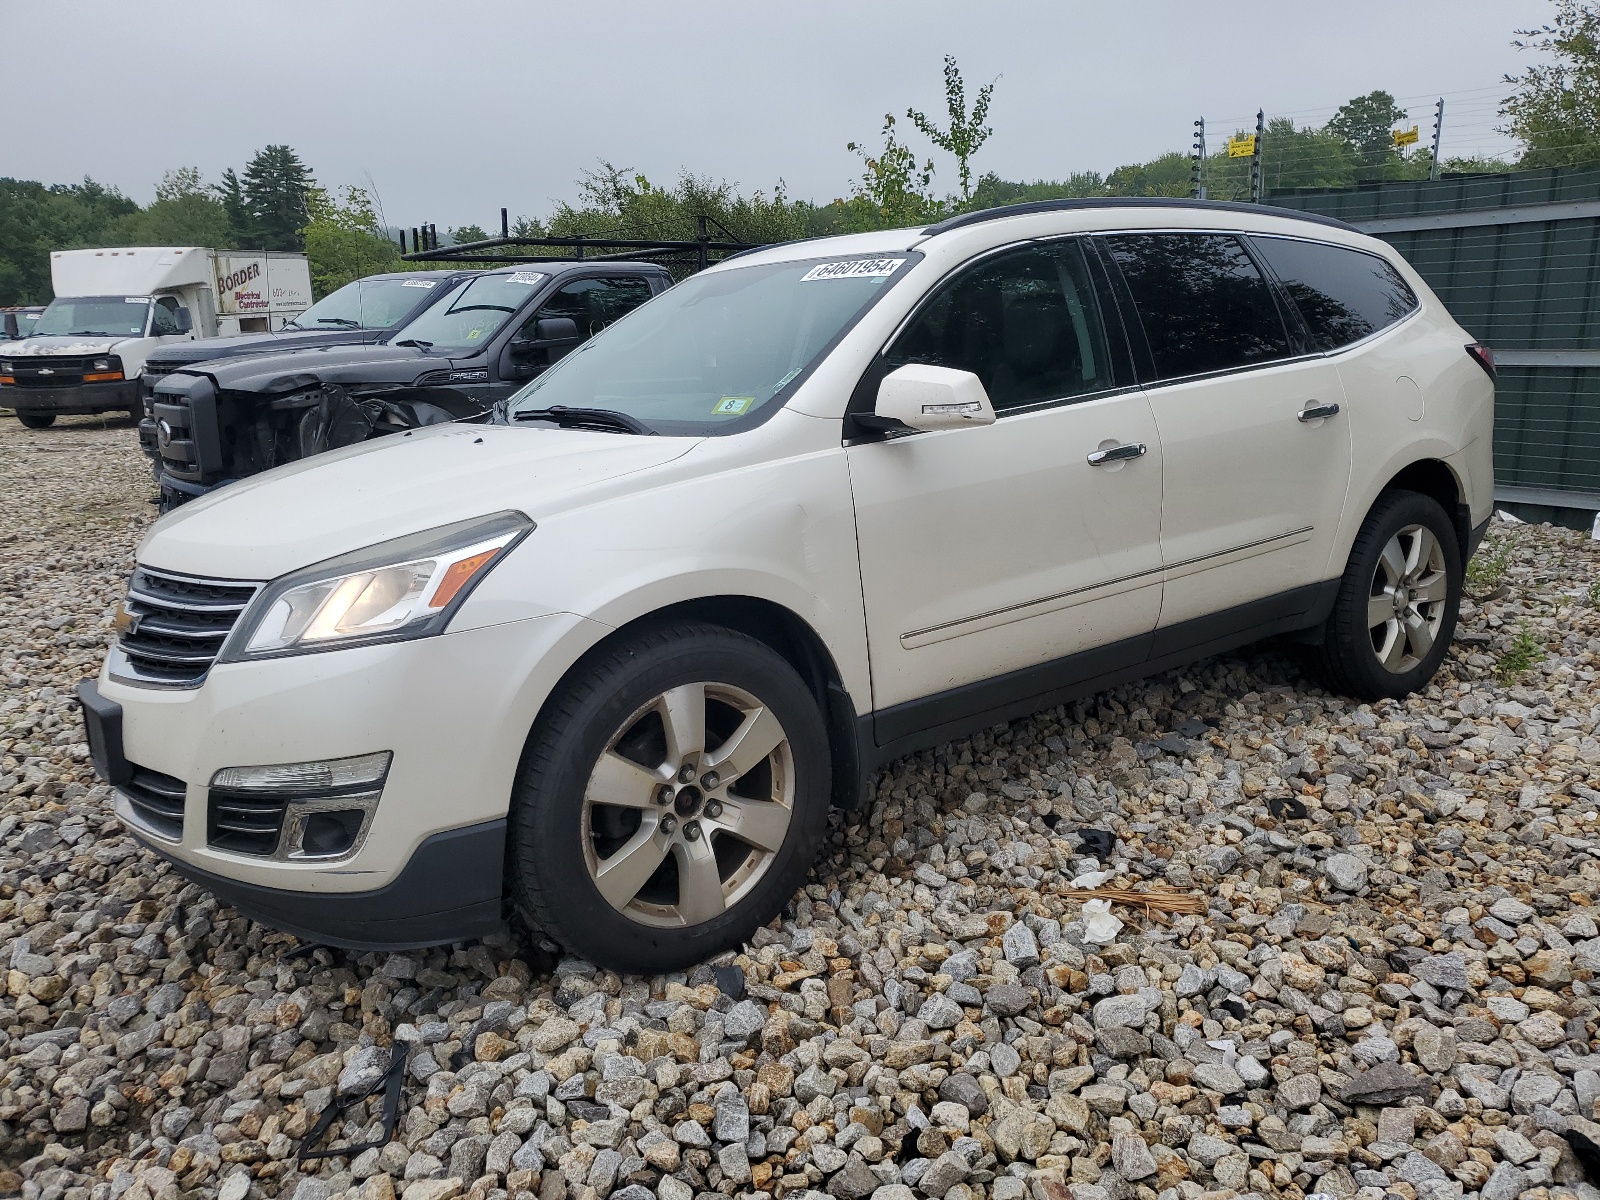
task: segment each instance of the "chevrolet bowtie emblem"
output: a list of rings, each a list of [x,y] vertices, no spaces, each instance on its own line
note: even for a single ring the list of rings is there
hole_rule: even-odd
[[[37,373],[40,375],[53,375],[54,373],[53,369],[49,368],[40,368]]]
[[[141,619],[141,615],[129,611],[126,606],[120,607],[114,620],[114,627],[117,633],[133,635],[137,633]]]

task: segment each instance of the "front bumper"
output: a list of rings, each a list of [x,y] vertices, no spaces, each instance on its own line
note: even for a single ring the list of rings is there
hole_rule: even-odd
[[[315,941],[362,948],[415,947],[479,937],[503,926],[505,826],[517,765],[538,708],[572,660],[606,630],[580,617],[558,613],[406,642],[214,667],[199,687],[143,687],[103,674],[80,687],[97,772],[118,789],[116,810],[140,842],[247,915]],[[392,749],[393,760],[365,836],[348,855],[334,861],[231,852],[212,844],[214,814],[210,783],[220,768],[340,758]],[[177,827],[154,828],[132,803],[130,777],[137,771],[165,774],[176,791]]]
[[[139,380],[135,379],[113,382],[80,384],[50,388],[19,386],[7,386],[0,395],[0,403],[19,411],[32,413],[87,414],[116,411],[142,411]]]

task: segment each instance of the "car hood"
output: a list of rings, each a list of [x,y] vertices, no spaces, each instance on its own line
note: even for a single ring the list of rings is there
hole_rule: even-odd
[[[331,329],[284,332],[199,340],[162,347],[149,356],[147,363],[177,366],[238,356],[283,353],[332,345],[370,344],[383,335],[387,330]]]
[[[107,353],[122,343],[140,339],[132,337],[96,338],[65,335],[42,335],[0,344],[0,352],[9,357],[85,355]]]
[[[325,345],[306,349],[267,354],[255,354],[203,364],[195,370],[211,377],[220,390],[283,394],[321,383],[356,384],[410,384],[422,375],[452,366],[450,358],[427,354],[418,348],[387,345]]]
[[[628,435],[578,430],[449,424],[388,436],[283,466],[215,490],[158,520],[139,548],[137,561],[154,567],[213,578],[264,580],[341,554],[428,529],[505,510],[520,510],[535,519],[634,485],[617,481],[681,457],[702,439]]]

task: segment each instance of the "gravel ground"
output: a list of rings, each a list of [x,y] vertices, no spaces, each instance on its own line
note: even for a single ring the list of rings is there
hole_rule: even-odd
[[[136,538],[149,520],[148,483],[129,428],[83,421],[36,433],[0,421],[0,944],[9,966],[0,1007],[0,1194],[81,1200],[223,1197],[605,1200],[822,1192],[842,1200],[1225,1200],[1236,1195],[1418,1200],[1600,1200],[1561,1133],[1596,1128],[1600,857],[1599,544],[1551,527],[1497,525],[1483,555],[1454,653],[1429,693],[1403,704],[1359,705],[1323,693],[1274,651],[1213,660],[895,763],[859,823],[835,822],[826,856],[791,910],[744,951],[680,976],[626,979],[512,940],[403,955],[356,955],[308,946],[250,923],[169,872],[124,836],[88,766],[71,688],[97,667]],[[381,1148],[296,1166],[299,1141],[334,1095],[378,1081],[398,1048],[407,1049],[397,1138]],[[1204,917],[1112,908],[1124,925],[1106,945],[1065,888],[1086,867],[1084,828],[1115,835],[1103,862],[1129,888],[1165,882],[1204,898]],[[323,1144],[346,1145],[380,1133],[381,1094],[336,1123]]]

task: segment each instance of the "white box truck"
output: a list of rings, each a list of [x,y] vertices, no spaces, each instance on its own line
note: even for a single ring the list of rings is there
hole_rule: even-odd
[[[137,420],[143,414],[139,378],[150,351],[171,342],[275,330],[312,304],[309,265],[303,253],[216,250],[200,247],[126,247],[56,251],[50,256],[54,298],[26,338],[0,344],[0,406],[13,408],[24,426],[46,428],[60,414],[126,411]]]

